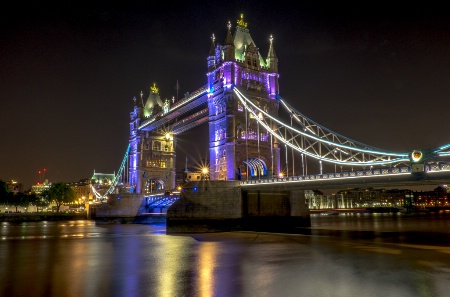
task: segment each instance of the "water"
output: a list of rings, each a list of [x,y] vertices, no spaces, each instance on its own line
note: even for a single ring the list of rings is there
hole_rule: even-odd
[[[422,296],[450,296],[450,219],[446,214],[415,216],[386,214],[342,215],[312,215],[313,226],[303,234],[293,235],[244,232],[180,235],[165,235],[165,225],[96,225],[94,221],[77,221],[22,223],[18,224],[0,223],[0,296],[94,296],[98,297],[133,296],[253,296],[257,297],[322,296],[338,297],[365,296],[401,297]]]

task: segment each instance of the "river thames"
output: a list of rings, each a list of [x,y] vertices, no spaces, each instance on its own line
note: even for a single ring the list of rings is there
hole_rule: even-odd
[[[312,227],[305,230],[303,234],[275,234],[252,232],[234,232],[199,234],[165,235],[165,224],[142,225],[136,224],[96,225],[95,221],[90,220],[24,223],[0,223],[0,296],[116,297],[141,296],[175,297],[180,296],[223,296],[288,297],[292,296],[373,297],[450,296],[450,213],[441,212],[432,214],[341,214],[329,215],[313,214],[311,218]]]

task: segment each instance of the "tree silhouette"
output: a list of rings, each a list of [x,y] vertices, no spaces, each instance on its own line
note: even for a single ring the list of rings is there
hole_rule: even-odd
[[[65,203],[71,202],[75,199],[76,195],[72,188],[70,186],[63,182],[57,182],[59,183],[54,183],[48,190],[48,195],[49,201],[54,201],[56,205],[57,209],[57,212],[61,211],[60,210],[61,205]]]

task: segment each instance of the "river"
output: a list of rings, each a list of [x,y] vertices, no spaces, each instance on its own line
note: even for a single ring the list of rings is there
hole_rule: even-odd
[[[201,234],[165,235],[165,224],[143,225],[134,224],[98,225],[91,220],[29,223],[0,223],[0,296],[116,297],[141,296],[175,297],[180,296],[223,296],[288,297],[292,296],[373,297],[450,296],[450,213],[417,215],[401,214],[360,214],[312,215],[312,227],[297,235],[248,232],[233,232]]]

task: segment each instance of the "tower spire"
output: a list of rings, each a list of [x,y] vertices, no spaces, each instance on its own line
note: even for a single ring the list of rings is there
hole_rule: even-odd
[[[231,32],[231,22],[229,21],[228,20],[227,29],[228,27],[227,34],[225,41],[225,45],[233,45],[234,43],[233,38]]]
[[[215,37],[214,32],[211,37],[211,45],[209,53],[209,56],[215,56]]]
[[[215,69],[216,64],[215,55],[215,36],[216,35],[212,34],[211,39],[211,44],[207,61],[208,70],[210,71],[214,69]]]
[[[240,20],[237,21],[237,25],[244,28],[247,28],[248,23],[244,22],[244,15],[242,14],[239,16],[241,17]]]
[[[231,33],[231,23],[232,22],[228,21],[227,26],[227,33],[224,46],[223,48],[224,50],[224,60],[227,61],[234,61],[235,57],[235,52],[234,39]]]
[[[273,37],[271,34],[269,41],[270,39],[270,46],[268,54],[266,61],[268,65],[270,70],[276,73],[278,73],[278,59],[275,52],[273,44]]]

